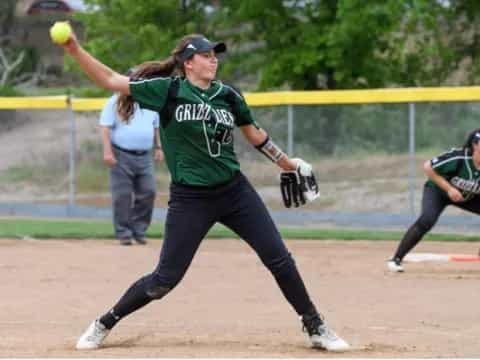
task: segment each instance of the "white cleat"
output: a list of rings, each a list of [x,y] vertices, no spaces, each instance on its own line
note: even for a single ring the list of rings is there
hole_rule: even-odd
[[[77,342],[76,347],[77,350],[89,350],[98,349],[103,341],[107,336],[111,330],[106,329],[104,325],[99,322],[98,320],[94,320],[87,329],[82,335]]]
[[[387,262],[387,266],[390,271],[399,273],[404,272],[404,269],[399,260],[391,258]]]
[[[326,324],[323,324],[318,327],[317,331],[315,331],[309,335],[313,347],[329,351],[345,351],[349,349],[350,345],[344,340],[337,335],[333,330],[329,329]]]

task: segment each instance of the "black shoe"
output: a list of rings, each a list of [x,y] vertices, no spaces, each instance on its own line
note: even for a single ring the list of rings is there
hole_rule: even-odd
[[[145,245],[147,244],[147,240],[144,238],[136,238],[135,241],[140,245]]]
[[[121,238],[123,239],[119,239],[121,245],[125,246],[129,246],[132,245],[132,240],[129,238]]]

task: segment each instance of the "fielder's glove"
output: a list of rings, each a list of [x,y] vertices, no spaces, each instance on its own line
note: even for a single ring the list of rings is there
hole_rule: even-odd
[[[319,195],[319,191],[317,182],[313,173],[311,164],[308,163],[301,159],[297,158],[295,159],[291,159],[297,163],[297,169],[294,171],[283,171],[280,175],[280,184],[281,192],[284,203],[287,208],[290,208],[293,202],[294,207],[298,207],[305,204],[307,199],[310,202],[314,201]]]

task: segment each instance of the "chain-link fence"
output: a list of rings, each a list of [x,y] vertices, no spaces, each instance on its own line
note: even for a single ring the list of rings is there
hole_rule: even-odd
[[[452,147],[462,145],[467,133],[476,127],[480,105],[474,97],[476,88],[430,89],[368,91],[260,94],[247,95],[247,99],[260,125],[268,131],[272,139],[293,157],[300,157],[312,163],[318,179],[322,196],[317,201],[297,210],[285,210],[281,201],[278,182],[279,169],[267,160],[241,137],[240,131],[236,133],[235,144],[242,167],[280,223],[301,225],[357,225],[368,228],[372,223],[388,226],[408,223],[419,210],[423,185],[425,178],[422,168],[423,162]],[[81,216],[110,217],[110,196],[108,188],[108,170],[102,161],[102,149],[97,125],[99,113],[106,99],[73,99],[61,98],[0,98],[0,135],[4,151],[0,165],[0,213],[48,216]],[[164,163],[157,163],[157,215],[163,217],[168,199],[169,176]],[[460,216],[460,210],[448,209],[446,213],[451,222],[443,223],[469,227],[476,222],[475,217]]]

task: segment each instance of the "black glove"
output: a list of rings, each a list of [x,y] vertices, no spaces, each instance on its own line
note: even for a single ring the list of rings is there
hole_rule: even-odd
[[[319,195],[318,185],[312,170],[312,166],[301,159],[291,159],[297,162],[297,169],[294,171],[283,171],[280,175],[280,188],[285,207],[290,208],[293,202],[294,207],[298,207],[305,204],[307,199],[310,202],[315,200]]]

